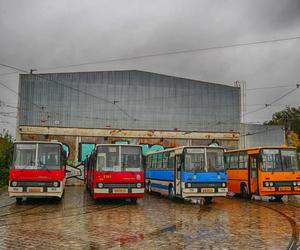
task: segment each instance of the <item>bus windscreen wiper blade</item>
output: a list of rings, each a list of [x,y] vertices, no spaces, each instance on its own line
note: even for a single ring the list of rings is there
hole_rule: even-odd
[[[47,164],[43,164],[40,160],[39,166],[40,165],[42,168],[47,169],[48,172],[52,172],[50,170],[46,165]]]

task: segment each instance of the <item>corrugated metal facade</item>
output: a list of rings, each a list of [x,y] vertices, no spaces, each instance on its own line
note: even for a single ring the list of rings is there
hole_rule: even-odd
[[[275,125],[271,125],[249,124],[241,124],[241,130],[240,143],[239,147],[243,148],[244,147],[266,146],[273,146],[284,145],[285,143],[285,132],[283,127],[281,126]]]
[[[239,131],[240,113],[240,88],[163,75],[140,71],[108,71],[106,72],[91,72],[25,75],[20,75],[19,125],[38,126],[49,126],[95,128],[139,129],[194,131]]]

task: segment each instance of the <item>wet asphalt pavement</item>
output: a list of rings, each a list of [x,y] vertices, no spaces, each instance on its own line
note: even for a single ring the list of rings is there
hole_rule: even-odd
[[[187,202],[169,201],[164,197],[146,194],[145,198],[140,200],[135,204],[120,200],[97,202],[93,201],[83,187],[67,187],[64,198],[61,202],[50,199],[25,200],[22,205],[16,205],[15,199],[9,198],[6,190],[0,191],[0,249],[289,249],[297,249],[299,245],[300,201],[268,202],[248,201],[236,198],[215,198],[212,204],[208,205],[191,204]]]

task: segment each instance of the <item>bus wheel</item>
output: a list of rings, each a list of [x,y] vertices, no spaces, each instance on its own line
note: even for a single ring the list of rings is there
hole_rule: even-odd
[[[18,204],[22,204],[22,198],[21,197],[17,197],[16,200],[17,205]]]
[[[147,184],[147,189],[148,193],[151,193],[152,191],[151,186],[151,184],[150,180]]]
[[[241,184],[240,190],[241,196],[241,197],[245,199],[249,199],[249,195],[247,190],[247,186],[245,184]]]
[[[212,197],[204,197],[204,204],[208,204],[212,203]]]
[[[132,204],[136,204],[137,202],[137,198],[130,198],[130,200]]]
[[[283,195],[275,195],[275,201],[277,202],[281,202],[282,200]]]
[[[174,193],[174,189],[172,185],[170,185],[169,188],[168,193],[168,197],[170,200],[174,200],[175,196]]]

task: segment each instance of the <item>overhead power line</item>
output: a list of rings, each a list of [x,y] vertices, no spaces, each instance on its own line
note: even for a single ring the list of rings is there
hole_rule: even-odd
[[[230,48],[245,46],[256,45],[270,43],[274,43],[292,40],[296,40],[300,39],[300,36],[293,36],[295,37],[290,37],[274,39],[257,41],[240,43],[224,45],[222,45],[207,47],[192,49],[178,50],[165,52],[161,52],[150,54],[146,54],[134,56],[126,57],[113,58],[104,60],[94,61],[82,63],[75,64],[63,65],[57,67],[47,68],[41,68],[37,70],[41,71],[59,69],[66,68],[82,66],[88,65],[101,64],[122,61],[134,60],[138,59],[155,57],[172,55],[189,53],[205,51]]]
[[[261,87],[255,88],[246,89],[246,91],[252,91],[259,90],[270,89],[285,88],[293,87],[296,85],[280,85],[278,86]]]
[[[265,106],[249,112],[245,113],[245,115],[247,115],[255,113],[265,109],[272,106],[274,104],[285,97],[289,95],[295,91],[300,87],[300,84],[296,84],[296,87],[284,94],[278,97],[269,103],[266,103]]]
[[[139,119],[137,119],[131,115],[125,110],[118,105],[116,101],[110,101],[105,98],[94,95],[85,91],[83,91],[77,88],[75,88],[71,86],[65,85],[65,84],[55,80],[46,78],[47,77],[42,76],[39,74],[33,74],[37,77],[44,80],[51,82],[56,83],[56,84],[72,90],[100,100],[104,102],[109,103],[115,106],[120,112],[124,114],[128,117],[132,119],[133,121],[137,121]],[[29,72],[23,69],[13,66],[1,63],[0,64],[1,66],[16,70],[18,70],[21,72],[29,74],[32,74],[33,70],[32,70]],[[19,94],[2,83],[1,85],[4,86],[12,91],[14,91],[18,96]],[[40,107],[43,108],[45,107]]]
[[[18,95],[18,92],[12,89],[1,82],[0,81],[0,85],[4,87],[17,95]]]

